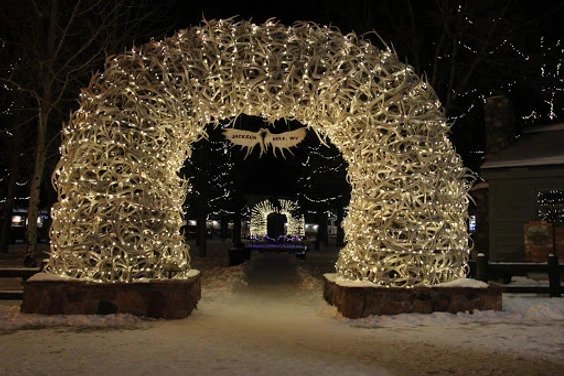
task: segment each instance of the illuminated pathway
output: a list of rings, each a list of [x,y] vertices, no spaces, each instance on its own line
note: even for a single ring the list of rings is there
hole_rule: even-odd
[[[74,328],[53,328],[30,330],[0,331],[0,375],[31,374],[178,375],[409,375],[477,375],[504,374],[519,375],[564,374],[562,342],[564,335],[564,309],[560,300],[545,298],[506,298],[511,312],[468,315],[406,315],[401,318],[346,321],[322,300],[319,285],[314,285],[315,280],[290,258],[256,257],[248,266],[210,270],[208,274],[218,274],[206,282],[198,309],[190,318],[173,321],[140,321],[128,319],[129,324],[117,328],[85,329],[88,320]],[[224,282],[233,283],[246,278],[250,286],[229,289]]]

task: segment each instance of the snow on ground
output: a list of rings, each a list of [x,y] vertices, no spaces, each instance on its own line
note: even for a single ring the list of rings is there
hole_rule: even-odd
[[[370,281],[350,280],[340,277],[335,273],[325,273],[324,275],[328,280],[337,284],[338,285],[346,287],[379,287],[381,286]],[[467,278],[460,278],[456,280],[435,285],[434,287],[450,287],[473,288],[487,288],[488,284],[484,282],[478,280]]]
[[[32,314],[22,314],[18,305],[9,305],[4,302],[0,307],[0,331],[8,332],[20,329],[34,329],[54,327],[72,327],[88,329],[136,328],[148,320],[127,314],[113,314],[104,316],[100,315],[55,315],[51,316]],[[2,370],[0,368],[0,375]]]
[[[126,315],[94,316],[45,316],[21,314],[13,303],[0,306],[0,375],[36,374],[173,375],[179,374],[224,375],[476,375],[533,375],[564,374],[564,300],[533,295],[504,295],[504,312],[442,313],[372,317],[356,320],[345,319],[322,299],[321,269],[311,261],[303,261],[282,255],[254,255],[251,262],[230,269],[212,260],[194,260],[194,266],[202,271],[202,300],[191,316],[181,320],[145,320]]]

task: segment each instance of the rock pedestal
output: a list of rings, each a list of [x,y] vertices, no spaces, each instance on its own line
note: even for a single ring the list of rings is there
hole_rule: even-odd
[[[200,273],[195,271],[194,275],[186,279],[178,280],[159,280],[147,282],[119,283],[103,283],[89,282],[73,279],[51,279],[32,278],[24,283],[23,301],[21,308],[22,312],[48,315],[61,314],[103,314],[126,313],[135,315],[155,318],[176,319],[187,317],[197,305],[201,296]]]
[[[502,288],[491,286],[484,288],[462,287],[425,287],[405,288],[371,287],[344,286],[337,283],[332,275],[324,275],[324,299],[330,304],[337,307],[338,311],[345,317],[354,319],[366,317],[373,315],[393,315],[403,313],[430,313],[438,311],[443,311],[452,313],[477,310],[502,310]]]

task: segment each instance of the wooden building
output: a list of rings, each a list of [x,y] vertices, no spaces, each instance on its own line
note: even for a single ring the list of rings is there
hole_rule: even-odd
[[[531,221],[547,220],[555,224],[556,228],[561,228],[564,218],[564,123],[531,128],[523,133],[512,145],[487,158],[481,167],[481,174],[489,183],[488,201],[489,241],[488,247],[489,259],[493,261],[525,261],[523,225]]]

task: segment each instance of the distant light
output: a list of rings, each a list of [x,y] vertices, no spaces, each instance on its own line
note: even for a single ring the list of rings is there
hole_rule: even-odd
[[[167,264],[177,265],[182,270],[173,278],[188,278],[190,269],[189,247],[178,239],[178,231],[186,221],[182,218],[186,179],[180,179],[178,172],[191,150],[190,145],[205,136],[205,124],[243,112],[260,114],[269,121],[281,118],[305,120],[320,137],[328,136],[349,164],[347,175],[351,185],[351,199],[343,227],[346,232],[347,246],[341,250],[336,266],[337,276],[349,280],[360,280],[388,287],[431,286],[466,276],[468,255],[467,212],[468,173],[447,137],[450,129],[435,91],[407,65],[402,63],[391,48],[377,48],[367,39],[342,34],[334,29],[311,23],[301,23],[288,27],[273,21],[258,26],[249,20],[210,21],[161,42],[150,42],[150,47],[134,49],[129,53],[114,55],[103,77],[81,96],[80,105],[62,131],[61,161],[54,173],[61,201],[52,209],[51,254],[48,271],[60,275],[107,282],[131,282],[139,278],[167,279],[163,272]],[[281,204],[274,210],[288,217],[287,235],[303,234],[304,216]],[[252,212],[250,231],[251,236],[266,235],[267,206]],[[96,194],[88,187],[97,187],[102,165],[105,180],[117,184],[118,188],[110,194]],[[112,214],[111,224],[100,226],[97,219],[102,212]],[[238,73],[251,69],[253,76],[241,81]],[[243,38],[248,48],[242,55],[236,49]],[[205,51],[193,53],[192,46],[204,44]],[[139,85],[136,78],[140,73],[146,85]],[[107,99],[124,98],[118,105]],[[128,233],[132,227],[139,233],[132,237]],[[99,153],[100,147],[117,153]],[[189,77],[179,81],[173,80],[176,75]],[[80,236],[76,232],[90,233],[95,236]],[[273,72],[273,64],[285,68]],[[256,144],[264,150],[266,140]],[[463,114],[467,114],[475,107],[473,103]],[[292,67],[297,61],[305,67]]]
[[[471,232],[475,232],[476,230],[476,215],[470,215],[468,221],[468,225],[470,233]]]

